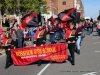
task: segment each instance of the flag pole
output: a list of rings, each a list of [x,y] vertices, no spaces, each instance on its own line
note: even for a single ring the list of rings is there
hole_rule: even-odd
[[[75,15],[75,25],[76,27],[77,19],[77,5],[76,7],[75,10],[76,8]]]
[[[77,10],[77,0],[74,0],[74,6],[76,10],[75,13],[75,25],[76,27],[76,23],[77,19],[76,21],[77,17],[76,18]]]

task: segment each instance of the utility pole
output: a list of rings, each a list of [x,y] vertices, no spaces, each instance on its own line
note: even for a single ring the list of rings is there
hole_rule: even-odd
[[[52,10],[52,18],[53,16],[53,12],[54,14],[53,7],[53,3],[51,4]]]
[[[20,24],[20,15],[21,17],[20,10],[20,0],[17,0],[18,12],[18,24]]]
[[[76,9],[77,1],[77,0],[74,0],[74,6]]]
[[[20,2],[21,1],[17,0],[18,10],[18,16],[20,13]]]

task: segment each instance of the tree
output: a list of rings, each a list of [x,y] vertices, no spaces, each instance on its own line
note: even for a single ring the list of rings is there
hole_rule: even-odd
[[[19,14],[19,12],[24,13],[38,12],[40,12],[40,6],[42,5],[46,5],[46,1],[42,0],[0,0],[0,9],[3,15],[4,13],[9,14],[15,14],[13,13]],[[44,7],[43,9],[43,13],[44,11],[46,14],[47,10],[47,7]]]

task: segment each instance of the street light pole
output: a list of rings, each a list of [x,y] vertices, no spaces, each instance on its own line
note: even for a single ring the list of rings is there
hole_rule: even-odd
[[[20,2],[21,1],[17,0],[18,10],[18,16],[20,13]]]
[[[76,9],[77,1],[77,0],[74,0],[74,6]]]
[[[41,5],[40,8],[41,15],[41,19],[42,25],[44,21],[42,16],[43,12],[43,7],[45,7],[45,5]]]
[[[54,14],[53,9],[53,4],[51,4],[52,10],[52,18],[53,16],[53,12]]]

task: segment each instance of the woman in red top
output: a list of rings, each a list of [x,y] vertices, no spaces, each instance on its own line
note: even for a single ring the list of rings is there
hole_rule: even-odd
[[[68,47],[71,57],[71,64],[74,65],[75,65],[75,59],[74,55],[75,47],[76,39],[77,41],[76,29],[74,29],[74,24],[71,22],[70,24],[69,22],[70,28],[66,30],[66,36],[65,34],[66,40],[67,44],[68,42]]]

